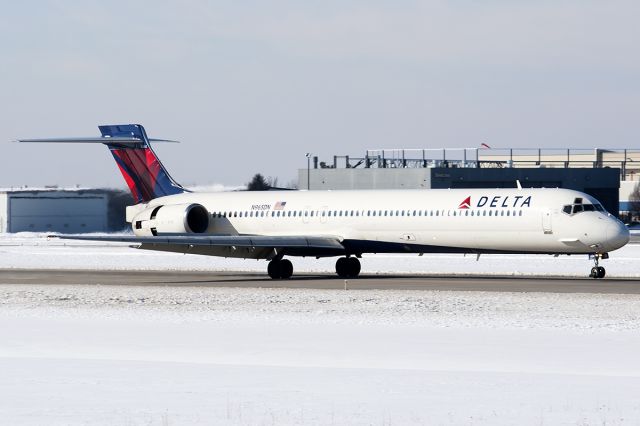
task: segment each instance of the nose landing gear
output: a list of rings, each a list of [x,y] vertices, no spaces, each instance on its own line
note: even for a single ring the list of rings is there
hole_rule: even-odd
[[[593,255],[595,265],[591,269],[589,276],[590,278],[599,279],[604,278],[606,274],[605,268],[599,265],[599,259],[608,259],[608,253],[597,253]]]
[[[604,278],[606,272],[604,267],[599,266],[595,266],[591,268],[590,277],[593,278],[599,279],[600,278]]]

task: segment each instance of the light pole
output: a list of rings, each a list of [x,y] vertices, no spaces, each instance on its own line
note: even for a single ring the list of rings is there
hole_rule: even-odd
[[[307,190],[310,190],[310,159],[312,154],[310,153],[306,153],[307,163]]]

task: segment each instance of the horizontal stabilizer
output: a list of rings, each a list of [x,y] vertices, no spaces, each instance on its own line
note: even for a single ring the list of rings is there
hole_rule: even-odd
[[[22,139],[16,140],[13,142],[24,143],[96,143],[118,145],[134,145],[144,143],[142,139],[131,137],[93,137],[91,138],[54,138],[32,139]],[[155,143],[159,142],[162,143],[179,143],[179,141],[163,139],[153,139],[151,138],[147,141]]]
[[[156,155],[151,145],[152,142],[162,142],[177,143],[177,141],[164,139],[152,139],[148,137],[143,126],[138,124],[123,124],[119,125],[106,125],[98,126],[102,137],[81,137],[22,139],[15,141],[23,143],[64,143],[81,144],[86,143],[93,144],[98,143],[106,145],[111,153],[130,190],[135,203],[147,202],[155,198],[188,192],[173,180]]]

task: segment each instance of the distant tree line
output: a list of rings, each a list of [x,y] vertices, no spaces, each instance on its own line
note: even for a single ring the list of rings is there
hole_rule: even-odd
[[[291,182],[284,187],[278,187],[278,177],[265,177],[260,173],[256,173],[253,177],[250,182],[247,183],[247,191],[262,191],[280,189],[297,189],[297,185],[295,182]]]

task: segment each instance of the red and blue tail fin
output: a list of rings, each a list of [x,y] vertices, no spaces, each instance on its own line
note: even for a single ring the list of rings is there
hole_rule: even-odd
[[[161,139],[149,139],[142,125],[136,124],[127,124],[123,125],[110,125],[98,126],[103,137],[79,138],[32,139],[21,139],[17,142],[47,142],[70,143],[101,143],[106,145],[110,150],[129,188],[136,203],[147,202],[155,198],[187,192],[184,188],[174,181],[164,167],[151,147],[150,142],[175,142]]]
[[[147,202],[155,198],[187,192],[180,185],[173,180],[158,158],[151,146],[143,126],[134,124],[126,125],[110,125],[98,126],[103,138],[107,140],[103,142],[110,150],[136,202]],[[123,143],[117,140],[127,138],[139,141],[135,143],[127,142]]]

